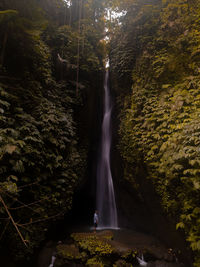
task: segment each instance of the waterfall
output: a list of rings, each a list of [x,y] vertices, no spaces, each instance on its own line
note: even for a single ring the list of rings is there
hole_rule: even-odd
[[[101,137],[101,146],[100,153],[97,166],[97,208],[99,215],[99,222],[98,226],[101,228],[118,228],[117,210],[116,207],[115,196],[113,183],[110,164],[110,159],[111,137],[111,114],[112,110],[110,94],[109,89],[109,72],[107,69],[104,84],[104,107],[102,128]]]

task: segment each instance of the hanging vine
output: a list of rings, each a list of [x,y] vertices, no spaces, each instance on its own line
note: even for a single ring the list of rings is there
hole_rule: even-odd
[[[80,43],[81,27],[81,22],[82,6],[82,0],[80,0],[80,3],[78,8],[79,8],[78,24],[78,35],[77,50],[77,65],[76,80],[76,95],[78,95],[79,79],[80,59]]]

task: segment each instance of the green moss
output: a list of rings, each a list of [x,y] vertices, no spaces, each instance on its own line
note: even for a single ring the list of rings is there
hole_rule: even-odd
[[[114,247],[109,243],[109,239],[113,238],[112,237],[112,235],[110,232],[106,232],[99,235],[92,233],[75,233],[70,236],[76,241],[76,242],[80,249],[87,251],[92,255],[98,254],[99,255],[103,256],[107,255],[111,255],[114,251]]]
[[[135,259],[136,255],[138,254],[136,250],[128,249],[130,250],[124,252],[124,254],[123,252],[121,256],[124,260],[128,260],[133,261],[131,260]]]
[[[113,265],[113,267],[131,267],[134,266],[130,263],[128,263],[124,260],[120,260],[116,261]]]
[[[65,259],[73,260],[74,259],[81,259],[83,255],[80,253],[78,247],[77,247],[73,244],[69,245],[63,244],[62,245],[58,245],[57,247],[58,255]]]
[[[86,263],[86,266],[97,267],[104,267],[105,265],[104,264],[99,257],[94,257],[89,259],[88,259]]]

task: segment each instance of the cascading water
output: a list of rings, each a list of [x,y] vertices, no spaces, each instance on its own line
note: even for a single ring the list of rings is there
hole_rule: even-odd
[[[110,96],[109,89],[109,72],[107,69],[104,84],[104,108],[102,128],[101,147],[100,152],[100,156],[98,161],[97,170],[97,209],[99,213],[99,225],[98,223],[99,228],[118,228],[118,222],[116,205],[114,189],[111,171],[110,162],[111,135],[111,113],[112,109]]]

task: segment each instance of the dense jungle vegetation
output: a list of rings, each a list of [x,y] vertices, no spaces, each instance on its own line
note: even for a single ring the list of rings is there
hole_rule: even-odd
[[[32,251],[45,238],[45,234],[52,222],[59,219],[71,209],[74,190],[85,174],[89,140],[87,134],[83,132],[84,124],[79,118],[84,110],[84,105],[88,104],[86,99],[88,93],[95,90],[102,85],[103,62],[105,51],[104,45],[102,40],[104,32],[103,9],[101,3],[93,1],[72,1],[71,5],[63,0],[40,0],[8,0],[0,2],[0,90],[0,116],[1,130],[0,141],[1,145],[0,154],[0,199],[1,203],[0,208],[0,242],[11,251],[15,257],[19,258]]]
[[[200,3],[196,0],[80,0],[0,0],[0,175],[0,247],[7,247],[18,260],[31,254],[34,248],[39,246],[51,224],[59,219],[72,208],[72,200],[75,189],[84,179],[90,142],[86,128],[87,114],[83,108],[89,104],[90,94],[98,94],[103,82],[104,62],[109,53],[113,93],[117,98],[120,122],[119,131],[119,150],[122,157],[124,169],[123,179],[127,179],[135,190],[140,186],[139,176],[141,168],[145,169],[147,179],[153,183],[165,213],[176,225],[177,230],[183,234],[194,254],[194,267],[200,267],[200,96]],[[109,7],[110,17],[104,18]],[[110,41],[105,41],[106,33]]]
[[[134,188],[138,188],[140,182],[138,177],[141,165],[146,170],[147,178],[151,180],[161,201],[162,206],[167,215],[176,223],[177,230],[184,232],[186,238],[196,257],[194,266],[200,266],[200,160],[199,156],[200,146],[200,70],[199,66],[200,54],[200,5],[198,1],[170,0],[162,1],[150,0],[148,1],[127,1],[129,7],[120,27],[111,40],[111,64],[113,76],[121,110],[120,117],[120,149],[124,163],[124,178],[129,180]]]

